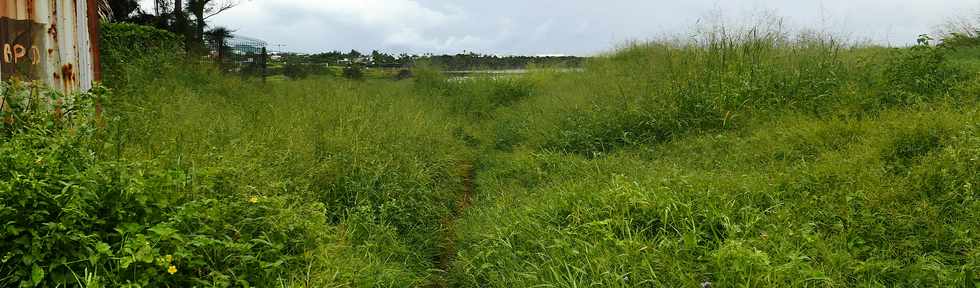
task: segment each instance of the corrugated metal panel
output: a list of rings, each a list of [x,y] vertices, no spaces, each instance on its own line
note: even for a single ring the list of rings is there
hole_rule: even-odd
[[[38,80],[50,86],[67,92],[90,89],[93,82],[99,80],[98,43],[98,21],[94,0],[0,0],[0,69],[0,78],[8,80],[14,77],[24,80]]]

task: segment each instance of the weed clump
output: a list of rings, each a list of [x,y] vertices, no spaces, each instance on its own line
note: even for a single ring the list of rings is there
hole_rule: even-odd
[[[18,265],[0,265],[3,286],[51,286],[60,285],[93,287],[128,285],[153,286],[157,285],[190,286],[205,283],[218,286],[246,285],[270,285],[290,276],[284,273],[304,261],[304,253],[318,246],[324,238],[321,230],[326,224],[321,204],[298,204],[291,196],[260,197],[202,182],[199,173],[174,167],[165,168],[152,161],[127,161],[123,159],[108,159],[105,147],[113,144],[96,120],[94,99],[103,99],[107,89],[97,87],[89,92],[68,96],[70,106],[53,106],[46,104],[11,105],[11,109],[44,106],[56,108],[11,114],[13,121],[0,143],[0,222],[5,223],[0,239],[4,262]],[[18,101],[13,95],[26,93],[61,95],[51,91],[26,92],[16,87],[4,87],[5,100]]]

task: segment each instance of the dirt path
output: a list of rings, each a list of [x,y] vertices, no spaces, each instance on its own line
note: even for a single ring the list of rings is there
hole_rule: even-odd
[[[457,196],[456,205],[453,212],[449,215],[442,219],[442,223],[445,228],[443,236],[443,250],[437,259],[433,259],[438,268],[444,272],[440,273],[429,287],[437,287],[441,288],[450,287],[447,277],[449,272],[453,268],[453,263],[456,253],[456,244],[455,223],[472,204],[472,198],[474,190],[475,169],[472,162],[467,161],[460,164],[459,169],[459,175],[462,179],[462,185],[460,193]]]

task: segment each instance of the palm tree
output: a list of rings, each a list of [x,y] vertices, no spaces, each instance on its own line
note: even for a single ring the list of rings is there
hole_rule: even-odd
[[[103,20],[109,19],[110,15],[112,15],[112,10],[110,5],[109,0],[99,0],[95,2],[97,6],[96,8],[99,15]]]
[[[99,0],[95,1],[97,12],[102,20],[123,20],[128,19],[131,14],[139,9],[139,4],[137,0]]]
[[[217,54],[219,66],[223,64],[229,54],[231,47],[228,46],[227,40],[233,37],[233,33],[234,31],[227,28],[218,26],[206,31],[205,34],[208,43]]]

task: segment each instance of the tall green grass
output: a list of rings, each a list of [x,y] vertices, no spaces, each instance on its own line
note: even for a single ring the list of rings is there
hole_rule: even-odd
[[[526,78],[534,83],[532,96],[497,110],[493,122],[480,124],[485,142],[503,144],[481,158],[478,204],[461,220],[459,256],[452,279],[460,286],[509,287],[640,287],[655,286],[770,287],[830,286],[834,287],[971,286],[977,282],[976,219],[978,118],[975,73],[954,51],[922,45],[909,48],[858,47],[820,37],[792,37],[782,33],[749,30],[734,34],[717,30],[694,40],[634,44],[591,62],[584,73],[574,74],[539,73]]]
[[[45,114],[16,113],[26,121],[5,125],[0,154],[0,221],[6,225],[0,233],[1,286],[174,287],[208,286],[311,287],[586,287],[719,287],[971,287],[978,283],[980,149],[979,70],[968,49],[953,50],[925,45],[903,48],[856,46],[824,36],[760,29],[735,30],[713,29],[693,38],[631,44],[591,60],[584,72],[538,69],[527,75],[501,78],[448,79],[432,68],[418,67],[414,81],[350,80],[327,77],[265,82],[222,75],[213,69],[177,62],[170,55],[142,58],[111,47],[105,55],[126,60],[111,62],[107,83],[114,92],[96,91],[105,111],[102,120],[87,112],[69,122],[50,121]],[[475,162],[476,179],[462,179],[459,169]],[[475,187],[471,206],[461,204],[463,191]],[[134,28],[118,27],[117,38]]]
[[[961,84],[963,75],[945,59],[947,53],[935,47],[919,46],[909,49],[852,46],[832,39],[804,36],[791,37],[779,31],[763,33],[751,30],[742,34],[731,35],[726,32],[714,32],[694,40],[630,44],[613,54],[592,60],[585,72],[572,74],[546,73],[537,76],[537,97],[500,114],[497,124],[502,143],[521,140],[530,146],[589,155],[605,153],[623,146],[660,143],[692,133],[709,133],[738,128],[748,122],[773,118],[785,113],[804,113],[829,117],[870,115],[890,107],[903,107],[947,98],[951,101],[960,101],[959,97],[976,98],[968,94],[950,93]]]
[[[969,286],[976,277],[976,199],[978,126],[977,111],[961,112],[925,110],[889,111],[877,118],[861,120],[823,120],[809,116],[787,116],[777,122],[753,125],[738,131],[688,137],[650,149],[632,147],[595,160],[561,153],[522,152],[490,157],[478,184],[481,192],[478,204],[461,223],[462,247],[456,275],[461,286],[513,287],[518,286],[697,286],[706,281],[722,287],[852,286]]]
[[[340,266],[324,265],[323,269],[342,269],[359,281],[369,281],[374,275],[356,275],[360,269],[376,270],[376,274],[394,273],[389,282],[417,285],[426,281],[428,269],[434,269],[432,259],[440,254],[441,219],[450,212],[461,180],[456,177],[457,165],[469,157],[467,148],[453,133],[459,126],[440,106],[414,95],[409,83],[348,81],[325,78],[263,84],[224,77],[210,73],[198,73],[191,79],[165,77],[142,89],[137,98],[121,100],[117,111],[121,121],[115,128],[122,139],[116,143],[118,154],[127,159],[161,159],[167,166],[189,171],[203,171],[211,181],[220,181],[212,195],[231,195],[267,197],[288,196],[323,205],[323,213],[340,243],[373,262],[359,266],[354,263],[332,260],[336,255],[325,254],[315,258]],[[329,271],[313,271],[316,278],[327,277]]]

